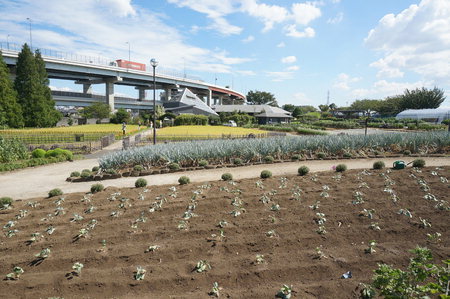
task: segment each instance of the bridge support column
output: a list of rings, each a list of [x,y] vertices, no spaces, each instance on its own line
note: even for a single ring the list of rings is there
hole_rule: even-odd
[[[223,103],[223,97],[221,96],[220,95],[218,101],[219,99],[219,105],[222,105]]]
[[[166,88],[165,91],[165,101],[167,102],[171,100],[171,88]]]
[[[83,93],[86,94],[92,94],[92,85],[89,83],[84,83],[83,86]]]
[[[138,100],[141,101],[145,100],[145,95],[146,89],[144,88],[140,88],[138,89],[139,91],[139,96]]]
[[[212,90],[210,89],[208,89],[207,96],[207,101],[206,103],[210,108],[211,104],[212,94]]]
[[[106,90],[105,89],[106,103],[110,106],[111,110],[112,111],[116,110],[115,109],[114,104],[114,83],[112,82],[105,82]]]

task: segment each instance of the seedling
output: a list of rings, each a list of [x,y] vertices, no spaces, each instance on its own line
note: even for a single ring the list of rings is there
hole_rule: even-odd
[[[366,182],[363,182],[359,184],[358,188],[362,189],[363,188],[370,189],[370,188]]]
[[[153,246],[149,246],[145,251],[145,253],[152,252],[153,252],[160,248],[160,246],[158,245],[151,245]]]
[[[286,188],[287,186],[288,179],[286,177],[282,177],[278,180],[280,181],[280,185],[279,188],[282,189]]]
[[[444,177],[440,177],[440,181],[445,184],[448,183],[448,179]]]
[[[33,243],[37,242],[44,236],[41,233],[37,232],[36,233],[32,233],[31,236],[31,237],[28,241],[28,245],[32,244]]]
[[[46,231],[48,235],[51,235],[55,230],[56,229],[52,226],[48,226],[50,227],[47,227]]]
[[[412,218],[412,216],[411,212],[407,209],[400,209],[397,213],[397,214],[402,215],[404,215],[410,218]]]
[[[356,205],[359,204],[364,203],[364,199],[363,198],[364,194],[358,191],[355,191],[353,195],[354,199],[353,198],[352,204]]]
[[[85,210],[86,215],[87,214],[91,214],[90,213],[94,212],[95,208],[94,206],[90,206],[89,208]]]
[[[64,197],[60,197],[60,198],[54,201],[54,203],[58,206],[62,204],[65,200],[65,198]]]
[[[138,266],[134,275],[134,279],[137,280],[143,280],[145,276],[146,270],[140,266]]]
[[[259,254],[257,255],[256,256],[256,264],[260,264],[265,263],[264,256],[264,255]]]
[[[201,260],[196,264],[195,270],[199,273],[204,272],[211,268],[210,264],[205,260]]]
[[[325,191],[324,191],[320,193],[320,196],[324,198],[328,198],[329,197],[329,193]]]
[[[209,294],[210,296],[219,297],[220,295],[219,291],[223,288],[221,286],[220,288],[217,282],[214,282],[213,285],[213,287]]]
[[[316,201],[315,204],[314,204],[308,207],[311,208],[312,210],[316,210],[320,208],[320,201]]]
[[[231,215],[235,217],[239,216],[240,214],[241,216],[241,212],[238,210],[234,210],[230,212]]]
[[[46,248],[42,250],[37,254],[34,255],[37,257],[43,259],[48,258],[51,252],[52,251],[48,248]]]
[[[432,234],[427,234],[427,239],[428,237],[429,242],[433,243],[437,243],[441,241],[440,236],[441,238],[441,233],[437,232],[436,232]]]
[[[110,217],[118,217],[119,216],[119,212],[117,211],[113,211],[110,213]]]
[[[285,285],[283,285],[276,295],[277,298],[287,299],[291,298],[292,290],[292,284],[291,286]]]
[[[3,226],[3,229],[11,228],[14,227],[17,222],[15,221],[8,221],[8,222],[7,224]]]
[[[419,225],[420,228],[424,228],[431,227],[431,223],[426,219],[421,219],[423,218],[419,217],[420,224]]]
[[[275,230],[271,230],[267,232],[266,231],[266,236],[270,237],[269,238],[275,237],[277,236],[277,232],[276,234]]]
[[[325,214],[323,213],[316,213],[317,218],[314,219],[317,224],[319,225],[323,225],[327,221],[325,217]]]
[[[73,266],[72,267],[72,268],[78,276],[79,275],[81,274],[81,271],[84,266],[83,264],[79,262],[75,262]]]
[[[270,197],[266,194],[263,194],[260,199],[260,201],[264,204],[266,204],[270,202],[271,201]]]
[[[279,211],[280,209],[280,208],[279,204],[274,203],[273,205],[272,203],[271,210],[272,211]]]
[[[369,219],[373,219],[373,215],[375,212],[375,210],[373,209],[363,209],[360,213],[359,215],[362,216],[368,217]]]
[[[223,228],[228,225],[227,221],[226,220],[222,220],[218,223],[218,227]]]
[[[321,244],[318,248],[317,246],[315,250],[316,254],[314,258],[315,259],[319,259],[326,258],[326,257],[322,250],[322,246]]]
[[[370,299],[375,297],[376,293],[372,286],[364,284],[365,283],[360,283],[360,289],[361,287],[360,295],[361,293],[361,298],[366,299]]]
[[[302,200],[301,199],[301,196],[303,192],[302,189],[301,189],[297,186],[291,190],[292,194],[292,198],[291,199],[298,201]]]
[[[323,235],[327,233],[325,226],[319,226],[317,230],[316,231],[318,234]]]
[[[180,222],[179,220],[178,227],[177,225],[178,229],[182,229],[187,230],[188,228],[188,222],[183,220],[181,220]]]
[[[18,220],[25,217],[26,215],[27,217],[28,211],[29,210],[19,210],[19,214],[15,216],[17,220]]]
[[[13,268],[13,272],[6,275],[6,279],[9,280],[16,280],[20,278],[20,275],[24,273],[24,270],[20,267],[16,266]]]
[[[63,215],[66,213],[63,207],[62,206],[58,206],[55,210],[54,216],[58,216]]]
[[[428,194],[424,195],[424,199],[428,200],[437,201],[438,201],[438,200],[435,195],[431,194],[432,193],[426,193]]]
[[[71,218],[70,222],[74,222],[81,221],[84,219],[83,217],[75,213],[74,213],[72,218]]]
[[[27,205],[33,208],[35,208],[40,204],[38,202],[34,202],[30,201],[31,202],[27,202]]]
[[[18,234],[19,230],[15,229],[13,230],[8,230],[8,231],[5,235],[9,238],[10,238],[16,235],[17,232]]]
[[[380,231],[381,229],[379,225],[377,224],[379,223],[370,223],[372,224],[368,227],[371,229],[376,231]]]
[[[257,188],[262,189],[264,189],[264,185],[262,181],[260,180],[259,180],[255,182]]]
[[[82,237],[85,238],[87,237],[89,232],[88,230],[89,229],[83,228],[79,230],[79,234],[74,238],[78,239]]]
[[[376,252],[375,247],[376,247],[376,243],[375,240],[371,240],[370,242],[369,240],[368,248],[365,249],[365,253],[371,254]]]

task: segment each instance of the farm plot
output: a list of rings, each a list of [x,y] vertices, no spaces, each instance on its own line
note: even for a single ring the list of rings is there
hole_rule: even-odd
[[[411,255],[407,252],[418,245],[432,250],[435,264],[449,258],[450,246],[448,226],[450,222],[449,189],[450,167],[397,170],[353,170],[342,173],[326,172],[311,175],[214,182],[176,186],[152,186],[128,189],[109,188],[96,194],[77,193],[48,198],[38,198],[15,202],[12,208],[0,211],[0,222],[2,226],[0,263],[1,275],[12,273],[9,280],[0,281],[1,290],[0,297],[9,298],[83,297],[100,298],[167,298],[172,297],[205,298],[217,291],[222,297],[243,298],[273,298],[284,284],[292,289],[293,298],[359,298],[360,283],[370,284],[377,263],[386,263],[405,269]],[[352,278],[340,278],[349,271]]]

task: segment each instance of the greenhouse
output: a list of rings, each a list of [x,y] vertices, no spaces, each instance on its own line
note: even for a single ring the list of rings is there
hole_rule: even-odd
[[[422,120],[430,123],[434,123],[438,124],[443,122],[445,120],[450,118],[450,107],[445,108],[427,109],[412,109],[403,111],[396,115],[396,119],[409,119]]]

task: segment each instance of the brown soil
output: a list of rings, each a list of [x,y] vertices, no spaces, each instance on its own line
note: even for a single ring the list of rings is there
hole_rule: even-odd
[[[0,298],[45,298],[55,296],[69,298],[207,298],[214,281],[222,287],[221,296],[235,298],[273,298],[283,284],[293,285],[293,298],[358,298],[358,284],[370,282],[377,263],[386,263],[405,268],[409,261],[409,250],[418,245],[426,246],[432,250],[436,262],[450,258],[450,240],[448,228],[450,212],[435,208],[437,202],[424,199],[425,193],[418,183],[418,178],[424,178],[430,188],[430,192],[440,200],[450,201],[449,184],[441,181],[440,177],[450,179],[450,166],[437,169],[433,167],[425,168],[419,173],[409,168],[387,174],[395,184],[391,186],[400,199],[396,204],[384,190],[386,179],[379,175],[387,170],[368,171],[354,170],[345,172],[339,180],[334,172],[323,172],[303,177],[289,175],[286,188],[281,188],[280,176],[263,181],[263,189],[256,186],[257,179],[238,180],[236,185],[221,181],[203,184],[177,186],[177,198],[170,197],[169,186],[149,186],[143,201],[138,198],[143,189],[124,188],[114,202],[107,199],[119,188],[112,187],[93,195],[90,203],[81,201],[85,193],[66,194],[61,205],[66,210],[66,215],[54,216],[57,198],[40,198],[15,202],[12,209],[0,211],[0,225],[4,225],[22,210],[29,210],[28,215],[18,221],[12,229],[18,229],[16,236],[6,238],[6,228],[0,237],[0,262],[1,276],[11,272],[14,266],[21,266],[25,271],[18,281],[0,280]],[[179,230],[177,226],[192,199],[194,190],[201,190],[194,213],[198,216],[188,219],[188,230]],[[324,236],[317,233],[316,212],[324,213],[326,218],[325,227],[327,232]],[[236,196],[242,199],[245,212],[235,218],[229,213],[236,209],[231,203]],[[99,221],[86,238],[74,238],[91,219]],[[213,268],[201,274],[193,270],[198,260],[207,260]],[[211,234],[219,234],[218,222],[225,219],[229,224],[223,228],[225,239],[212,241]],[[150,214],[149,209],[159,196],[168,198],[161,209]],[[132,276],[138,265],[148,270],[143,281],[136,281]],[[44,248],[51,248],[51,255],[43,261],[36,261],[35,254]],[[26,245],[33,232],[41,232],[46,237],[35,244]],[[74,262],[82,262],[85,266],[79,276],[70,275]],[[437,232],[442,233],[441,242],[430,243],[425,235]],[[376,253],[366,254],[364,250],[370,240],[377,240]],[[352,204],[354,191],[363,192],[364,203]],[[358,215],[364,209],[375,209],[374,220]],[[300,201],[292,199],[293,189],[297,186],[303,190]],[[264,205],[260,196],[273,190],[277,193],[268,196],[272,201]],[[419,228],[419,217],[431,222],[432,228]],[[136,229],[131,226],[142,213],[148,218],[145,223],[139,222]],[[315,248],[321,246],[325,257],[317,260]],[[69,222],[75,213],[85,217],[81,222]],[[328,199],[321,196],[324,184],[330,187]],[[354,278],[341,280],[341,274],[351,270]],[[396,213],[401,209],[408,209],[412,214],[412,218]],[[120,198],[130,198],[125,208],[119,208]],[[369,225],[376,222],[381,227],[380,231],[369,229]],[[264,255],[264,263],[256,264],[256,254]],[[145,252],[150,245],[160,245],[155,252]],[[56,229],[50,236],[44,231],[51,225]],[[273,203],[278,203],[282,210],[270,211]],[[40,204],[34,209],[26,204],[34,200]],[[320,206],[316,211],[309,208],[320,200]],[[120,211],[119,217],[109,217],[112,211]],[[89,214],[84,212],[91,205],[96,208]],[[269,238],[265,233],[275,230],[275,236]],[[106,246],[102,248],[101,240],[106,240]]]

